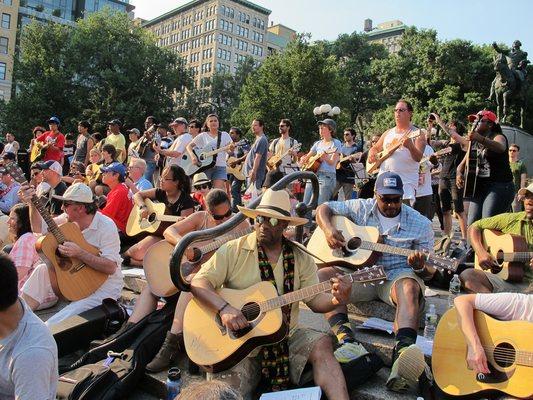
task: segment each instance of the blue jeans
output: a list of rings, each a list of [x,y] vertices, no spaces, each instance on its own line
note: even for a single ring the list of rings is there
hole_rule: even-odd
[[[328,173],[319,171],[317,174],[319,185],[319,193],[317,206],[330,200],[333,195],[335,189],[336,183],[336,172]],[[303,199],[304,203],[308,204],[311,198],[312,192],[312,186],[309,181],[306,185]],[[310,209],[306,215],[307,218],[311,219],[311,211]]]
[[[480,182],[479,186],[476,189],[475,196],[470,199],[470,205],[468,211],[468,226],[480,219],[489,217],[509,211],[514,197],[514,185],[512,181],[510,182]]]
[[[231,174],[227,176],[229,180],[231,185],[231,203],[232,209],[234,212],[238,212],[237,205],[243,206],[242,205],[242,199],[241,194],[243,181],[237,179],[232,175]]]
[[[156,163],[153,161],[148,161],[150,162],[146,162],[147,166],[144,174],[144,178],[151,182],[153,184],[154,184],[154,180],[153,175],[156,169]]]

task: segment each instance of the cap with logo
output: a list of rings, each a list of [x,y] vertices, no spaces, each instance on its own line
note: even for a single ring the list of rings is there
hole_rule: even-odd
[[[93,194],[91,189],[86,185],[82,183],[74,183],[70,187],[66,189],[62,196],[57,195],[53,195],[53,197],[62,201],[68,201],[80,203],[93,203]]]
[[[336,131],[337,124],[336,123],[333,119],[328,118],[317,122],[318,125],[326,125],[330,127],[333,131]]]
[[[120,174],[124,178],[126,174],[126,169],[124,165],[122,163],[118,162],[112,162],[112,163],[105,167],[101,167],[101,172],[103,173],[108,172],[112,172]]]
[[[47,120],[48,125],[49,124],[53,124],[60,125],[60,121],[58,117],[54,116],[53,116],[51,117]]]
[[[63,175],[62,171],[62,167],[59,163],[59,162],[52,160],[47,160],[49,161],[40,162],[39,165],[40,169],[45,170],[51,170],[58,174],[59,176]]]
[[[378,176],[375,185],[375,190],[377,194],[382,195],[403,195],[403,183],[401,178],[398,174],[388,171],[383,173]]]
[[[476,119],[480,119],[485,118],[494,123],[498,121],[496,114],[491,111],[487,110],[481,110],[476,114],[472,114],[468,116],[468,120],[473,123]]]

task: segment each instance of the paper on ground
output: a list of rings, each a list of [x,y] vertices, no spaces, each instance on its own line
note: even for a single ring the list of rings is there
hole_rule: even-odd
[[[260,400],[320,400],[322,392],[320,387],[317,386],[313,387],[298,389],[284,391],[278,392],[266,393],[261,395]]]

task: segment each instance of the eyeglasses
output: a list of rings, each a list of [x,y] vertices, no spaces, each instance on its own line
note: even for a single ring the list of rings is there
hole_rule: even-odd
[[[402,196],[398,196],[390,197],[388,196],[386,197],[378,194],[377,196],[383,203],[390,204],[397,204],[401,202],[402,200]]]
[[[191,129],[198,129],[200,128],[194,125],[189,125],[188,127]]]
[[[208,189],[210,188],[209,184],[198,184],[200,185],[196,185],[193,187],[197,190]]]
[[[232,211],[230,207],[226,213],[227,214],[221,215],[211,214],[213,218],[213,219],[217,221],[222,220],[231,216],[232,215]]]
[[[255,218],[255,222],[259,225],[263,224],[266,221],[273,227],[277,226],[279,222],[280,221],[276,218],[272,217],[268,218],[263,216],[258,216]]]
[[[398,108],[393,110],[395,111],[393,112],[398,113],[402,113],[408,111],[408,109],[406,108]]]
[[[63,206],[66,207],[76,204],[75,202],[65,201],[63,201]]]

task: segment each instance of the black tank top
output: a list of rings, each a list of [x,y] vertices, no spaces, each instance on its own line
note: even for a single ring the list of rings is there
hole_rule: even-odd
[[[508,154],[508,141],[505,135],[502,136],[505,138],[505,152],[499,153],[486,149],[486,159],[490,167],[490,175],[487,179],[488,182],[509,182],[513,181],[513,178],[510,166]],[[493,140],[495,135],[490,135],[489,138]]]

